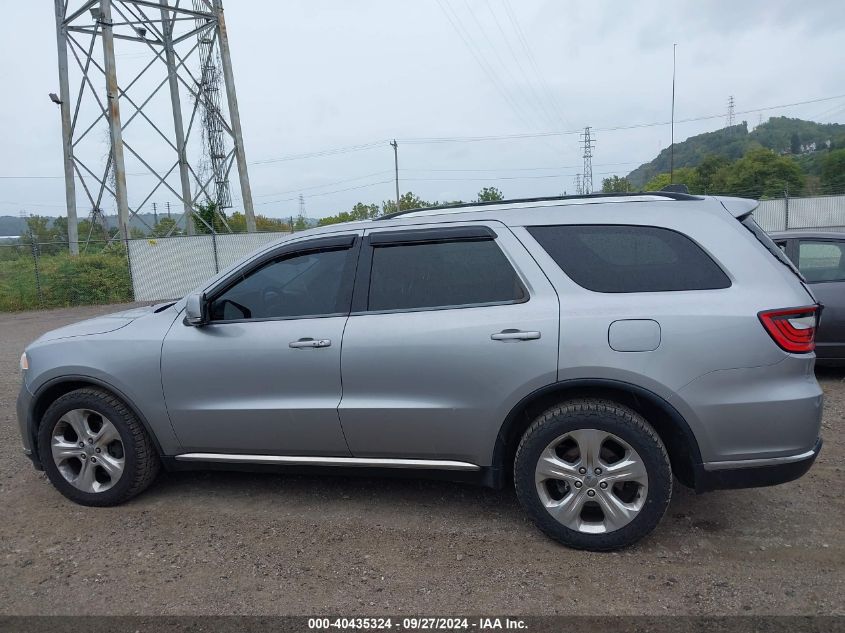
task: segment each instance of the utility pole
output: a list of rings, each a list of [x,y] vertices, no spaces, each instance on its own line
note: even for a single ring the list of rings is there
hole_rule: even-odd
[[[676,55],[675,53],[677,45],[676,42],[673,46],[673,62],[672,85],[671,119],[671,133],[670,156],[670,183],[674,182],[673,178],[674,168],[674,121],[675,99],[676,60]]]
[[[592,155],[592,151],[595,146],[595,140],[591,134],[591,129],[588,125],[581,135],[583,152],[583,164],[582,187],[582,193],[586,195],[591,194],[593,190]]]
[[[224,18],[224,13],[221,0],[212,0],[217,19],[217,31],[223,76],[226,89],[235,155],[238,170],[247,228],[248,232],[256,232],[256,222],[243,140],[237,97],[235,89],[227,31]]]
[[[107,116],[110,130],[112,166],[114,170],[115,192],[118,214],[118,223],[119,233],[124,242],[128,245],[129,233],[129,215],[122,133],[119,103],[119,97],[114,50],[114,42],[112,24],[111,0],[100,0],[100,14],[99,23],[102,28],[102,34],[108,111]]]
[[[400,195],[399,184],[398,161],[398,145],[395,139],[390,143],[394,151],[395,175],[395,184],[396,206],[397,213],[400,209]]]
[[[67,33],[63,23],[64,17],[64,0],[55,0],[55,14],[57,33],[57,42],[59,73],[59,104],[61,109],[63,160],[66,194],[66,201],[68,225],[68,242],[70,254],[75,256],[79,254],[78,234],[78,220],[77,216],[72,139],[72,128],[70,108],[70,93],[68,76]]]

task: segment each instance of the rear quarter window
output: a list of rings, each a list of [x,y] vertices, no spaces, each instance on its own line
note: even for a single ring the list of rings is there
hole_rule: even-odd
[[[587,289],[599,292],[618,293],[676,291],[719,289],[730,287],[730,279],[712,258],[690,238],[673,230],[656,227],[625,225],[568,225],[528,227],[528,231],[558,265],[574,282]]]

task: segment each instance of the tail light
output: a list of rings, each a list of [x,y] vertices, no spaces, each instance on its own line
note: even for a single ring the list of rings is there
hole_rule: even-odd
[[[764,327],[776,343],[784,350],[791,353],[809,353],[815,349],[815,337],[820,309],[819,304],[805,307],[762,311],[758,316]]]

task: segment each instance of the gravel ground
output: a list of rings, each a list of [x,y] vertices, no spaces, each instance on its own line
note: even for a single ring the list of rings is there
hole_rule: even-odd
[[[23,346],[44,331],[117,308],[103,306],[0,315],[0,614],[445,614],[845,614],[845,566],[843,476],[845,397],[845,371],[818,372],[826,394],[823,432],[826,446],[813,469],[802,480],[773,488],[720,492],[697,496],[679,486],[664,520],[652,537],[620,553],[596,554],[569,550],[545,538],[523,517],[512,490],[495,491],[458,484],[410,480],[268,475],[215,472],[163,474],[147,492],[120,508],[83,508],[63,499],[22,455],[13,408],[19,384],[17,362]]]

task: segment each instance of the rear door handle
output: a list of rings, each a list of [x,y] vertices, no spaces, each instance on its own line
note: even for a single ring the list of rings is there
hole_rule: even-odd
[[[521,340],[535,340],[541,338],[541,333],[537,331],[522,331],[515,329],[507,329],[491,335],[491,339],[498,341]]]
[[[331,346],[331,339],[321,339],[303,338],[296,341],[292,341],[288,344],[290,348],[298,349],[305,348],[323,348]]]

